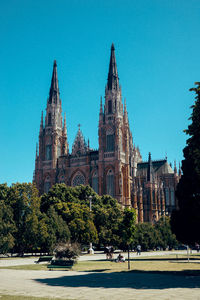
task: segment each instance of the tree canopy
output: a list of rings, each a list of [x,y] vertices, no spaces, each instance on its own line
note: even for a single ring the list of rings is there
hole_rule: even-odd
[[[182,171],[183,173],[177,187],[176,195],[178,199],[178,203],[179,209],[173,212],[171,220],[172,230],[176,235],[178,240],[182,242],[187,244],[191,244],[200,243],[200,230],[199,232],[200,224],[200,83],[196,83],[197,87],[190,89],[196,93],[195,102],[192,108],[192,113],[190,119],[191,123],[188,128],[185,132],[189,137],[186,142],[187,144],[183,151],[184,156],[184,160],[182,162]]]

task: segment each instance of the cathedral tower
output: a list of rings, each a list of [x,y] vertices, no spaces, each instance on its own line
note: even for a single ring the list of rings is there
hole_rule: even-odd
[[[115,197],[124,206],[130,206],[130,167],[129,163],[130,157],[130,141],[132,138],[129,127],[127,110],[125,105],[123,110],[122,98],[117,69],[114,46],[112,43],[111,50],[110,60],[107,84],[105,90],[105,99],[104,110],[102,104],[102,99],[100,104],[99,125],[99,194],[109,194]]]
[[[54,61],[53,70],[50,89],[49,94],[49,98],[47,99],[46,114],[44,123],[43,116],[43,111],[42,114],[40,127],[39,138],[39,153],[36,152],[35,172],[34,177],[34,181],[39,189],[39,193],[47,192],[52,185],[55,184],[56,176],[56,170],[57,160],[60,155],[64,155],[68,153],[67,133],[66,126],[66,116],[64,119],[64,124],[62,118],[62,113],[61,102],[58,84],[57,67],[56,61]]]

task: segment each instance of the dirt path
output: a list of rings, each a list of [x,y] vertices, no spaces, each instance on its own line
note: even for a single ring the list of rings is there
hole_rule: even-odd
[[[105,299],[121,300],[122,299],[149,299],[200,299],[200,278],[197,276],[181,276],[152,273],[147,272],[103,273],[86,272],[64,271],[38,271],[20,270],[0,269],[0,294],[4,294],[30,296],[36,296],[54,298],[87,300],[94,299],[100,300]]]

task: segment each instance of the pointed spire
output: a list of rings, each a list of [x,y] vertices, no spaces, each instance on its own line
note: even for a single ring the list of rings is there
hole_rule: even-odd
[[[72,155],[76,155],[85,154],[87,151],[87,145],[84,137],[82,132],[80,128],[80,126],[82,125],[78,124],[78,131],[75,138],[74,142],[72,146]]]
[[[43,110],[41,116],[40,129],[40,133],[44,132],[43,131]]]
[[[64,120],[63,131],[63,135],[66,136],[67,134],[66,120],[66,112],[64,115]]]
[[[151,157],[151,153],[149,152],[148,164],[147,175],[147,180],[148,182],[152,182],[154,180],[153,167]]]
[[[124,101],[124,120],[127,124],[128,122],[128,116],[126,104],[126,98]]]
[[[101,95],[100,102],[100,114],[104,113],[103,112],[102,103],[102,97]]]
[[[38,143],[36,143],[36,160],[38,156]]]
[[[181,177],[182,174],[181,169],[181,163],[179,163],[179,176]]]
[[[174,162],[174,173],[177,174],[176,159]]]
[[[57,65],[56,60],[54,60],[53,71],[52,75],[51,84],[49,95],[49,102],[52,103],[52,102],[57,103],[59,98],[59,93],[58,82],[57,69]]]
[[[115,54],[115,50],[114,45],[113,43],[111,47],[111,52],[109,68],[108,78],[107,85],[108,90],[119,90],[119,81],[117,69]]]

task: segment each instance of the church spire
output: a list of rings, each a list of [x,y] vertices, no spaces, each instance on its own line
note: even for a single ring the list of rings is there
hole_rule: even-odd
[[[38,143],[36,143],[36,160],[38,156]]]
[[[66,136],[67,136],[67,132],[66,121],[66,113],[64,114],[64,118],[63,131],[63,135]]]
[[[151,157],[151,153],[149,152],[148,164],[147,175],[147,181],[149,182],[153,182],[154,181],[153,174],[154,176],[153,171],[153,167]]]
[[[114,45],[112,42],[111,51],[110,62],[109,67],[109,71],[108,75],[107,86],[108,90],[119,90],[119,81],[117,69],[115,54],[115,50]]]
[[[102,97],[101,95],[100,102],[100,114],[104,113],[103,112],[102,103]]]
[[[43,131],[43,112],[42,110],[41,116],[40,129],[40,133],[44,132]]]
[[[174,173],[177,174],[176,159],[174,162]]]
[[[125,98],[124,105],[124,119],[125,123],[128,123],[128,116],[126,104],[126,100]]]
[[[179,169],[178,173],[181,178],[182,173],[181,170],[181,165],[179,161]]]
[[[52,103],[57,103],[59,99],[59,93],[58,82],[57,69],[57,65],[56,60],[54,60],[53,71],[52,75],[50,91],[49,92],[49,102]]]

